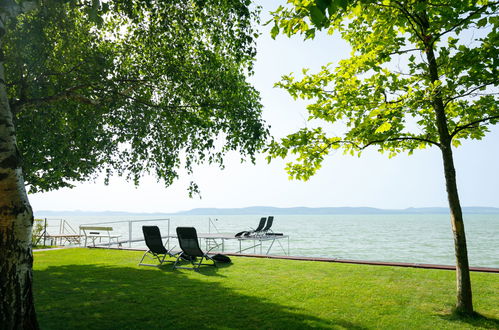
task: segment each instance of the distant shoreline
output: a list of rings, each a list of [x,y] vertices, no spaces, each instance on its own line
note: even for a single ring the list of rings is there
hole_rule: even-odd
[[[254,207],[236,208],[198,208],[190,210],[170,213],[166,212],[153,212],[155,213],[139,212],[107,211],[82,211],[78,210],[72,211],[57,211],[47,210],[35,211],[35,217],[51,216],[125,216],[170,216],[174,215],[178,216],[185,215],[203,215],[207,216],[222,215],[370,215],[393,214],[449,214],[449,209],[445,207],[429,207],[417,208],[395,209],[383,209],[367,207],[320,207],[316,208],[308,207],[296,207],[286,208],[259,206]],[[463,214],[499,214],[499,208],[491,207],[463,207]]]

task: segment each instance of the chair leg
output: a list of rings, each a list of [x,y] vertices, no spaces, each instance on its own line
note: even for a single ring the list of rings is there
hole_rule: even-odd
[[[173,270],[177,269],[176,268],[176,266],[182,254],[180,253],[177,257],[175,263],[173,265]]]
[[[197,266],[198,267],[194,266],[195,267],[194,269],[195,271],[199,271],[199,269],[201,265],[204,258],[204,256],[202,256]]]
[[[139,265],[141,265],[143,260],[144,260],[145,256],[150,252],[148,251],[146,251],[143,256],[140,262],[139,261]]]
[[[158,255],[158,260],[160,263],[161,264],[165,262],[166,254],[164,254],[162,259],[160,260],[159,256]]]

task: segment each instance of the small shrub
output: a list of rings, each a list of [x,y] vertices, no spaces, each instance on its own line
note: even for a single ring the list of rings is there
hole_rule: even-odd
[[[34,219],[33,227],[32,232],[32,245],[35,246],[38,244],[40,239],[43,234],[44,230],[44,220],[42,219]]]

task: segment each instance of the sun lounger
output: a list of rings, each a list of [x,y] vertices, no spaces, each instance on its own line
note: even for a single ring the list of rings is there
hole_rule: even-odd
[[[265,226],[260,232],[259,234],[263,236],[269,234],[270,231],[273,224],[274,217],[273,216],[269,216],[267,219],[267,222]]]
[[[173,266],[174,269],[180,268],[181,269],[192,269],[198,271],[200,266],[203,265],[216,266],[215,260],[207,254],[210,252],[203,252],[200,247],[196,229],[192,227],[177,227],[176,229],[178,241],[182,252],[183,253],[179,254]],[[193,267],[189,267],[177,266],[182,259],[190,262]],[[213,264],[204,264],[202,263],[204,259],[209,260],[213,262]],[[201,258],[199,262],[196,262],[197,258]]]
[[[144,255],[138,265],[149,266],[158,266],[166,262],[175,262],[172,260],[165,260],[167,256],[173,257],[180,253],[172,253],[172,248],[169,252],[163,244],[159,228],[156,226],[143,226],[142,228],[146,245],[148,249]],[[143,264],[142,262],[146,256],[154,260],[155,259],[159,261],[159,265]]]
[[[267,219],[266,217],[262,217],[256,229],[248,231],[243,231],[236,234],[235,237],[247,237],[251,235],[255,235],[260,233],[265,226]]]

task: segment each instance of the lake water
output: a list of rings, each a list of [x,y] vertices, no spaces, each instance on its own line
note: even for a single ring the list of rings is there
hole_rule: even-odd
[[[445,215],[277,215],[274,220],[273,230],[289,236],[289,253],[294,256],[308,256],[377,261],[389,261],[454,265],[455,261],[453,240],[449,216]],[[238,216],[211,216],[129,217],[118,216],[114,217],[63,217],[78,231],[78,225],[84,224],[147,219],[152,220],[144,222],[132,222],[132,239],[142,239],[141,225],[155,224],[159,226],[163,235],[168,235],[168,222],[171,235],[177,226],[193,226],[197,228],[198,233],[216,232],[227,233],[234,233],[256,227],[261,217],[253,215],[242,215]],[[470,266],[499,267],[499,215],[465,215],[465,220]],[[129,223],[112,223],[114,231],[120,233],[123,239],[127,239],[129,234]],[[281,242],[283,249],[276,243],[272,248],[270,254],[282,255],[288,248],[288,241],[284,239]],[[236,251],[239,245],[236,241],[226,241],[225,251]],[[57,233],[59,222],[49,218],[49,233]],[[171,219],[168,221],[155,221],[151,219]],[[143,246],[143,243],[134,243],[134,247]],[[268,248],[268,244],[264,244],[263,252]],[[176,241],[170,245],[178,245]],[[254,251],[259,253],[259,248]]]

